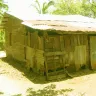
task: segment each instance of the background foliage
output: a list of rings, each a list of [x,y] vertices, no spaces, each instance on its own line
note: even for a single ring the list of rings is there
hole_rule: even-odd
[[[2,26],[1,23],[4,12],[8,10],[8,5],[4,3],[4,0],[0,0],[0,26]],[[4,47],[4,40],[5,42],[4,38],[5,40],[5,36],[4,29],[3,31],[0,27],[0,49],[1,51]]]
[[[53,1],[57,3],[54,4],[55,10],[54,9],[53,14],[59,14],[63,15],[74,14],[79,14],[85,16],[92,17],[96,17],[96,1],[92,1],[92,2],[89,0],[55,0]]]
[[[35,4],[33,5],[32,6],[36,9],[39,14],[50,14],[51,11],[51,14],[67,15],[72,14],[79,14],[84,16],[93,17],[95,18],[96,16],[96,1],[95,0],[91,1],[93,0],[50,0],[47,2],[43,2],[41,5],[40,0],[35,0]]]

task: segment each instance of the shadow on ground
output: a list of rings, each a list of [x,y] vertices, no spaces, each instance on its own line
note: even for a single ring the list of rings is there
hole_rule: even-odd
[[[50,85],[43,88],[44,89],[35,90],[32,88],[28,88],[26,92],[26,96],[85,96],[85,93],[74,93],[76,94],[72,93],[73,89],[68,88],[70,89],[66,89],[56,90],[56,85],[52,84]],[[22,94],[18,94],[16,95],[12,95],[15,96],[22,96]]]
[[[7,62],[7,63],[15,68],[21,72],[25,74],[22,74],[32,82],[38,84],[43,84],[51,82],[63,81],[71,78],[68,78],[70,77],[59,79],[58,80],[58,76],[56,80],[46,81],[46,77],[38,74],[35,74],[31,71],[27,70],[27,67],[26,69],[25,64],[12,59],[6,58],[2,58],[2,61]],[[77,72],[70,74],[74,77],[72,78],[76,77],[90,74],[94,74],[95,72],[95,71],[87,69],[83,70],[79,70],[81,71]],[[49,95],[48,94],[48,96],[49,96]]]
[[[69,96],[67,94],[72,91],[74,90],[72,89],[64,89],[58,90],[54,89],[56,88],[56,85],[52,84],[48,86],[43,88],[44,89],[42,89],[35,91],[34,89],[30,88],[28,89],[26,93],[27,93],[26,96],[61,96],[59,95],[64,96]]]
[[[21,94],[10,95],[11,96],[70,96],[68,95],[73,93],[70,93],[74,90],[69,88],[70,89],[64,89],[56,90],[56,85],[55,84],[51,84],[51,85],[44,87],[43,89],[35,90],[33,88],[29,88],[26,90],[26,94],[25,95]],[[5,96],[5,94],[1,92],[1,94]],[[82,95],[80,95],[80,96],[84,96]],[[79,94],[80,94],[80,93],[79,92]],[[6,94],[6,96],[7,96],[7,95]],[[76,96],[77,96],[77,95],[76,94]],[[9,96],[9,95],[8,95],[8,96]],[[78,96],[79,96],[79,95],[78,95]]]

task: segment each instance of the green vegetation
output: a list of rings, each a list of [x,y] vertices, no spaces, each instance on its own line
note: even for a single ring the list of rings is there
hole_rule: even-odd
[[[38,1],[40,0],[35,0],[35,5],[32,4],[32,6],[36,9],[39,14],[44,14],[49,13],[48,9],[50,9],[48,8],[54,4],[54,2],[52,1],[47,2],[49,3],[45,2],[42,4]]]
[[[79,2],[75,2],[75,4],[73,0],[65,0],[67,1],[61,0],[57,0],[54,6],[55,6],[55,11],[54,9],[53,14],[60,14],[64,15],[69,14],[78,14],[82,12],[82,7],[81,6],[83,5]]]
[[[0,50],[3,50],[4,48],[5,37],[5,33],[4,30],[0,30]]]
[[[56,2],[54,6],[55,6],[55,11],[54,9],[53,14],[60,14],[64,15],[73,14],[79,14],[85,16],[92,17],[96,17],[96,2],[90,2],[90,0],[81,0],[83,1],[75,0],[76,1],[72,0],[56,0]]]
[[[49,15],[51,10],[52,14],[57,14],[61,15],[59,14],[63,15],[74,14],[79,14],[85,16],[92,17],[96,17],[96,1],[89,2],[91,1],[89,0],[50,0],[52,1],[49,0],[49,2],[45,2],[41,4],[39,1],[40,0],[36,0],[34,5],[32,5],[37,11],[39,14],[44,14],[49,13]],[[52,12],[52,8],[50,11],[49,7],[50,9],[50,6],[54,6],[54,10]]]
[[[8,11],[8,5],[4,3],[4,0],[0,0],[0,21],[2,18],[3,14],[7,9]]]
[[[0,0],[0,24],[1,24],[2,19],[4,12],[8,10],[8,6],[4,3],[4,0]],[[0,49],[1,51],[4,47],[4,40],[5,42],[4,38],[5,40],[5,35],[4,30],[0,29]],[[1,26],[2,25],[0,25],[0,26]]]

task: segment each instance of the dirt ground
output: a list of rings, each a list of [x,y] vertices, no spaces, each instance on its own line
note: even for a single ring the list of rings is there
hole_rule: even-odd
[[[15,60],[11,60],[6,58],[2,58],[1,60],[0,58],[0,96],[96,96],[96,75],[95,71],[89,70],[88,69],[80,71],[80,72],[73,73],[74,78],[68,78],[59,80],[47,81],[46,81],[44,76],[41,76],[37,74],[32,73],[34,72],[29,71],[25,68],[23,63],[17,62]]]

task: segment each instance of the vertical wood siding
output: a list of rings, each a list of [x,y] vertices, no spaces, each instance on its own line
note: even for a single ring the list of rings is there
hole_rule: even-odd
[[[21,24],[22,21],[14,17],[10,16],[9,15],[7,23],[5,24],[5,28],[6,34],[5,35],[6,47],[6,51],[7,55],[9,55],[13,57],[15,59],[19,60],[20,61],[24,61],[25,57],[24,50],[25,52],[25,47],[24,49],[25,45],[25,36],[26,30],[25,32],[25,27],[22,25]]]
[[[39,32],[28,32],[28,35],[26,35],[26,31],[24,26],[22,25],[21,24],[21,20],[11,17],[10,18],[9,16],[8,21],[5,26],[6,34],[5,38],[6,40],[6,50],[7,54],[12,56],[14,58],[21,61],[25,60],[25,56],[26,54],[27,66],[28,66],[33,68],[35,72],[36,70],[37,72],[41,71],[44,72],[44,53],[53,52],[57,52],[57,55],[52,55],[48,56],[46,60],[47,60],[48,66],[48,70],[54,70],[54,68],[57,70],[65,67],[71,72],[78,70],[84,65],[87,65],[89,61],[89,53],[88,40],[88,36],[86,35],[81,34],[81,35],[74,34],[66,35],[48,35],[47,33],[45,37],[37,35],[39,34],[37,33]],[[64,55],[60,55],[63,51]],[[58,56],[58,52],[62,52],[59,54]],[[45,41],[45,46],[44,47],[44,43]],[[45,38],[45,40],[43,39]],[[63,57],[63,61],[62,59]],[[55,67],[54,65],[55,63]]]
[[[64,57],[64,61],[61,65],[60,61],[61,63],[61,56],[58,56],[56,55],[55,59],[56,57],[55,61],[57,68],[59,68],[63,66],[64,63],[66,67],[67,65],[67,69],[71,72],[72,71],[78,71],[81,67],[86,66],[87,66],[88,63],[86,62],[90,61],[87,59],[89,59],[88,52],[89,51],[88,48],[88,42],[87,35],[65,35],[59,36],[60,35],[56,36],[49,36],[49,42],[46,42],[45,40],[45,46],[46,50],[44,51],[48,52],[52,52],[56,51],[54,52],[62,51],[60,52],[64,51],[65,52]],[[49,65],[49,70],[51,69],[55,69],[52,67],[54,67],[53,62],[54,64],[53,56],[49,56],[48,58],[47,56],[48,67]]]

